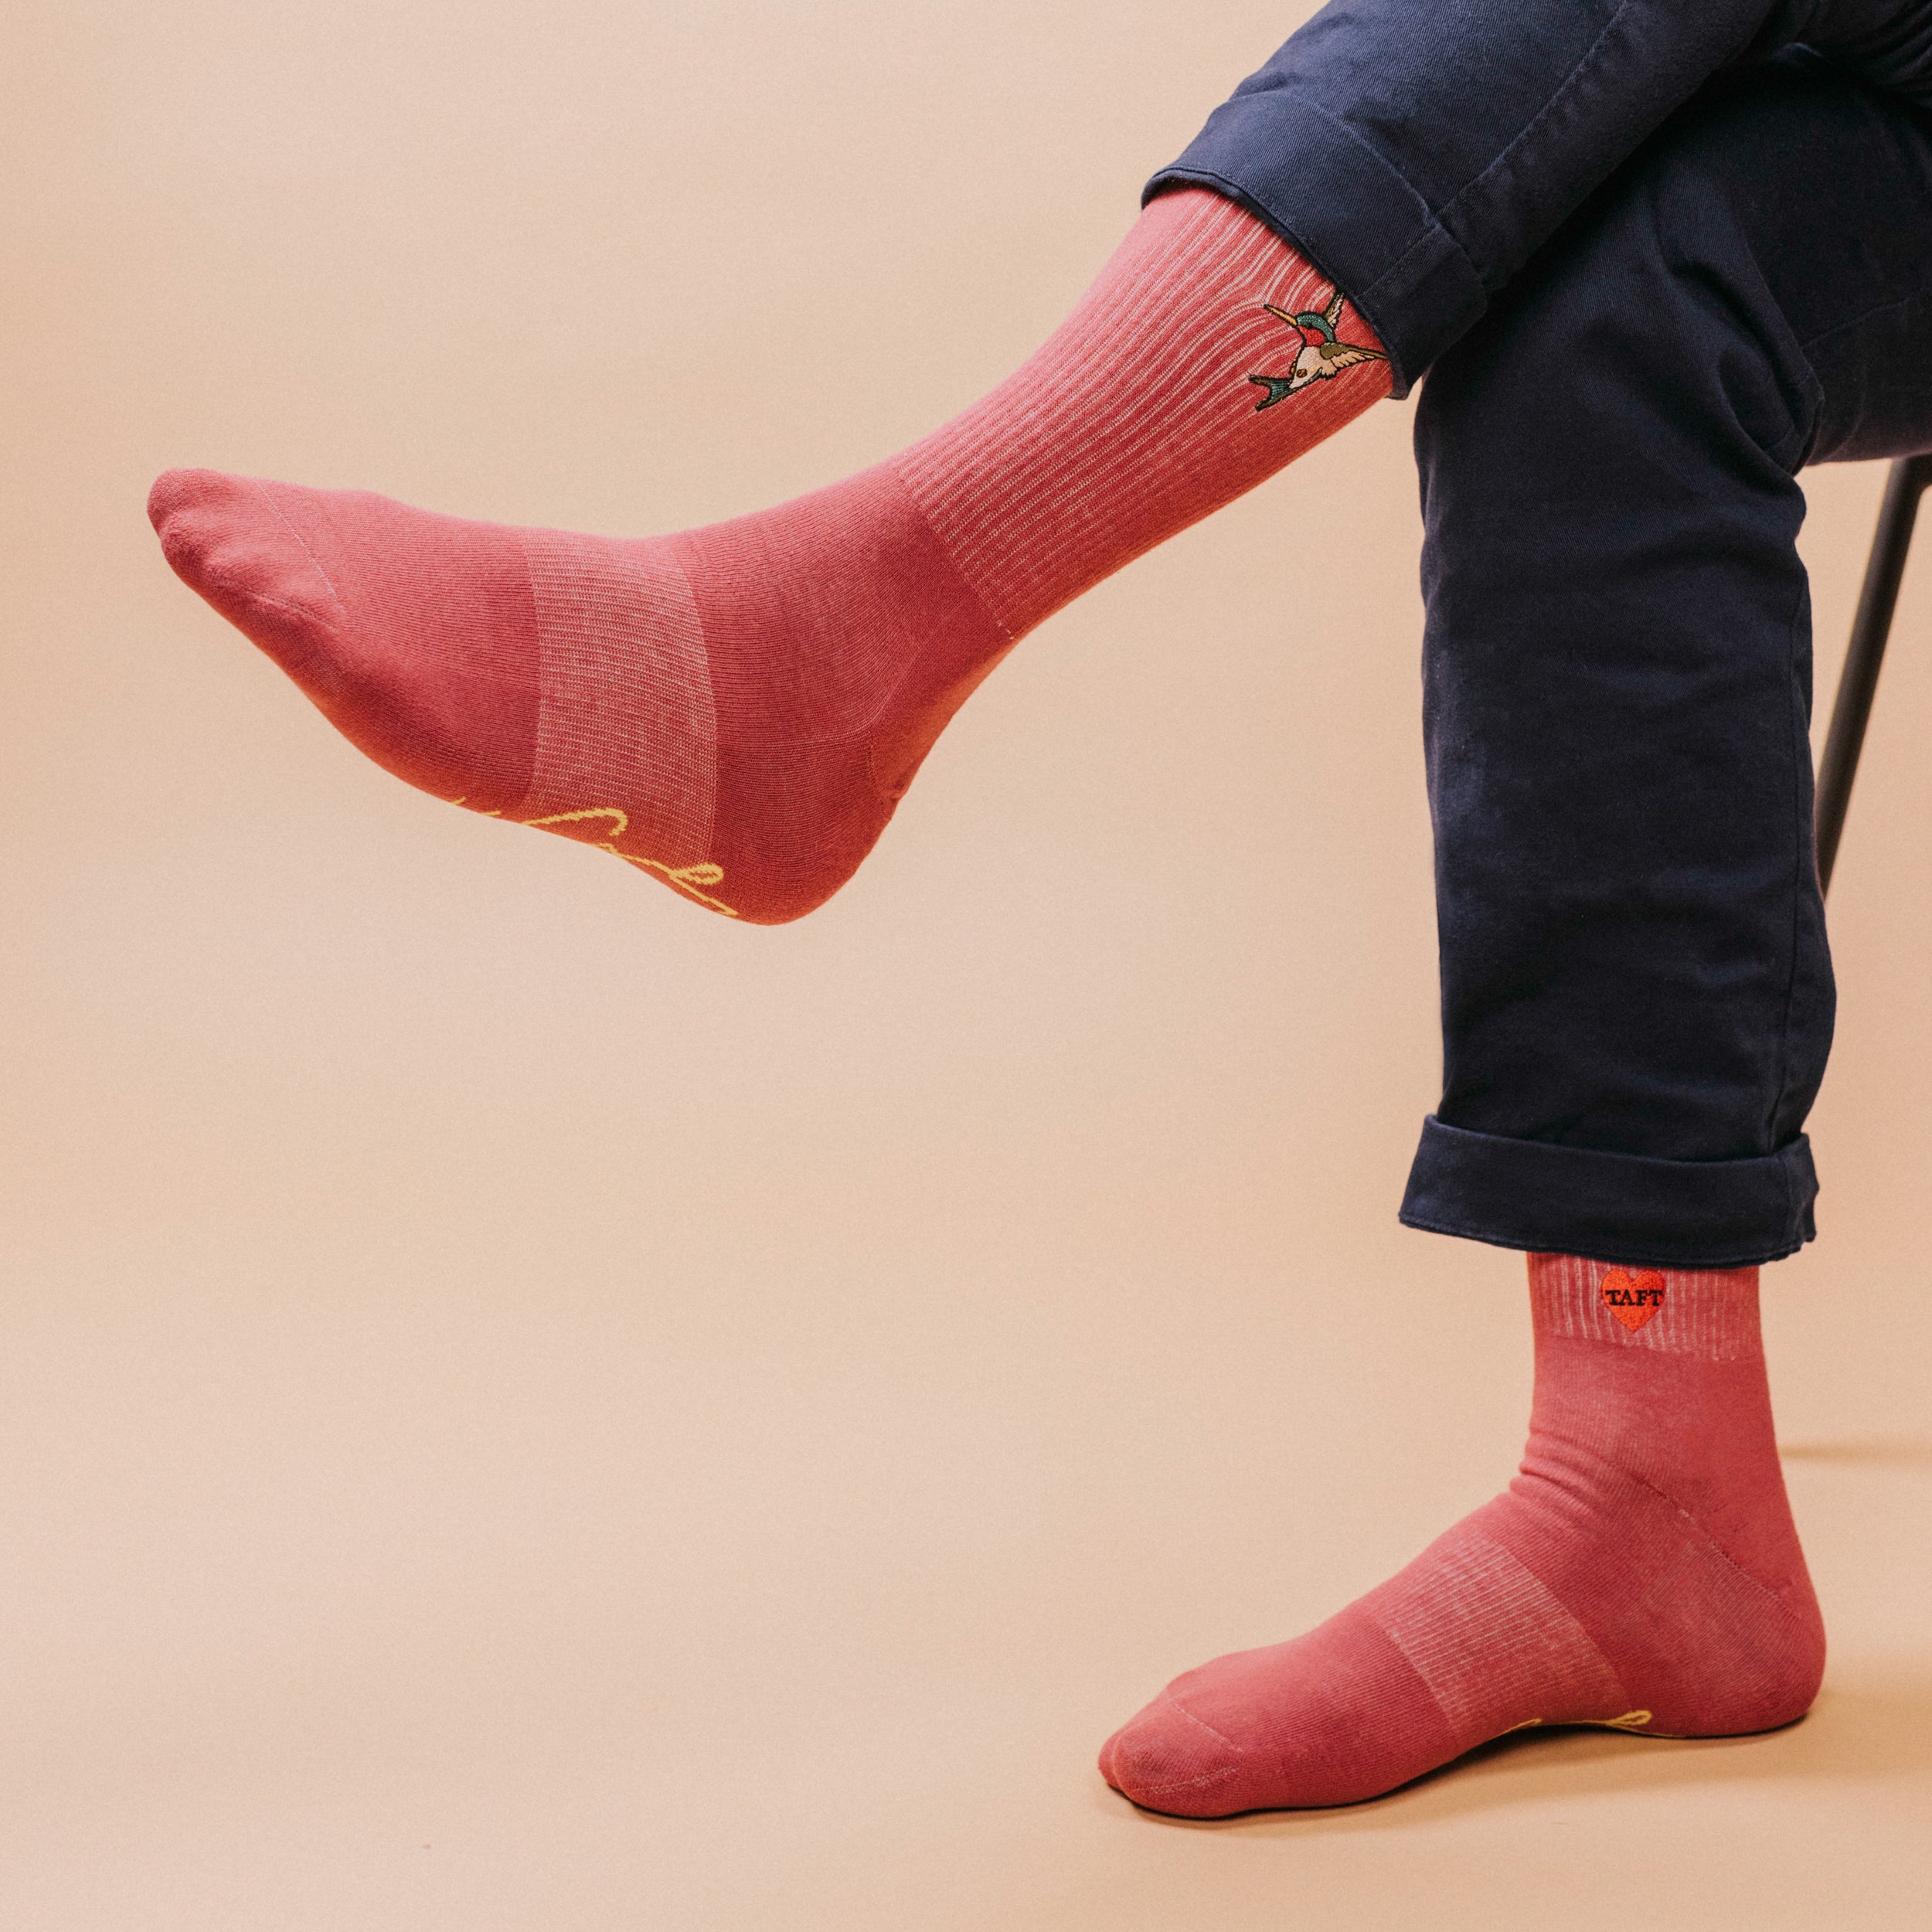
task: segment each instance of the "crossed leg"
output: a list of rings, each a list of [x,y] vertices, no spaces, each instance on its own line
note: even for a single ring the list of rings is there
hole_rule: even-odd
[[[1104,1774],[1149,1808],[1196,1815],[1365,1798],[1521,1725],[1582,1722],[1674,1736],[1747,1733],[1801,1716],[1822,1672],[1823,1631],[1783,1489],[1757,1327],[1757,1270],[1809,1233],[1810,1168],[1800,1131],[1829,1048],[1832,988],[1811,842],[1808,604],[1796,549],[1802,462],[1932,447],[1932,125],[1808,56],[1793,55],[1716,91],[1614,180],[1431,371],[1417,419],[1427,527],[1426,713],[1444,979],[1445,1096],[1424,1134],[1404,1213],[1413,1224],[1534,1250],[1530,1264],[1536,1379],[1528,1449],[1514,1482],[1389,1581],[1297,1641],[1223,1658],[1179,1679],[1104,1747]]]

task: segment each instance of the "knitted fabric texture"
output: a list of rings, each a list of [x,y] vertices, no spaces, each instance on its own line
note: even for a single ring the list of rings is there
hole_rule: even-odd
[[[1225,198],[1193,190],[1155,201],[1065,325],[1016,375],[937,434],[887,462],[776,509],[673,536],[629,541],[460,521],[362,492],[326,492],[206,471],[172,471],[155,484],[149,511],[175,570],[281,665],[338,729],[386,769],[443,799],[592,843],[717,913],[764,923],[797,918],[835,891],[868,852],[947,721],[1016,638],[1082,590],[1278,470],[1388,390],[1387,362],[1338,294],[1269,228]]]
[[[1100,1767],[1110,1784],[1148,1808],[1202,1818],[1262,1808],[1336,1805],[1385,1793],[1502,1733],[1537,1725],[1589,1724],[1655,1736],[1699,1736],[1759,1731],[1791,1721],[1810,1707],[1823,1670],[1824,1633],[1782,1485],[1758,1330],[1757,1271],[1630,1271],[1575,1257],[1543,1255],[1529,1261],[1537,1367],[1529,1445],[1509,1490],[1447,1531],[1398,1575],[1294,1641],[1225,1657],[1179,1678],[1103,1748]]]

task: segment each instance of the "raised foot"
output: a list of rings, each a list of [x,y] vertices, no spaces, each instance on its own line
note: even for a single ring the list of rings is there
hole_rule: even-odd
[[[274,660],[344,735],[385,768],[441,800],[597,845],[706,908],[752,923],[779,923],[814,909],[845,881],[869,850],[944,723],[1012,640],[969,591],[889,464],[761,515],[668,537],[621,539],[440,517],[366,492],[324,492],[203,470],[171,471],[155,485],[148,509],[168,559],[179,576]]]

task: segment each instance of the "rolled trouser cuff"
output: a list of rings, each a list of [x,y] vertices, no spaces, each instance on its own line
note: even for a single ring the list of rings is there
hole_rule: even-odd
[[[1607,1262],[1669,1267],[1722,1268],[1753,1265],[1784,1257],[1813,1238],[1817,1182],[1808,1139],[1801,1134],[1774,1154],[1757,1158],[1703,1162],[1654,1158],[1478,1133],[1447,1125],[1432,1116],[1427,1118],[1399,1218],[1407,1226],[1528,1251],[1570,1253]]]
[[[1458,243],[1433,215],[1422,195],[1374,151],[1320,110],[1284,90],[1238,94],[1220,107],[1179,159],[1148,182],[1143,201],[1172,188],[1202,186],[1235,199],[1273,226],[1350,299],[1389,353],[1395,397],[1403,396],[1432,360],[1482,313],[1487,298],[1481,277]]]

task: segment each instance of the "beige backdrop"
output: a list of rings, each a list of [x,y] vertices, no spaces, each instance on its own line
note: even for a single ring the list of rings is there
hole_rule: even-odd
[[[1697,1747],[1591,1734],[1521,1741],[1377,1806],[1199,1828],[1135,1815],[1090,1768],[1100,1738],[1179,1668],[1317,1621],[1501,1484],[1520,1444],[1529,1355],[1517,1257],[1400,1230],[1393,1213],[1437,1071],[1407,409],[1395,405],[1055,620],[968,706],[857,882],[803,925],[734,928],[587,851],[441,808],[366,764],[165,569],[141,513],[151,474],[185,461],[385,491],[441,510],[631,534],[746,511],[876,460],[994,382],[1054,324],[1133,216],[1138,185],[1308,6],[1019,0],[15,0],[3,83],[4,502],[4,1296],[0,1311],[0,1923],[29,1932],[801,1932],[1549,1927],[1900,1928],[1923,1902],[1932,1792],[1927,1185],[1932,1067],[1932,568],[1910,584],[1832,906],[1844,995],[1839,1050],[1816,1119],[1825,1238],[1770,1278],[1775,1376],[1794,1492],[1835,1642],[1817,1713],[1777,1738]],[[1810,535],[1824,657],[1835,666],[1880,476],[1869,468],[1817,476]]]

